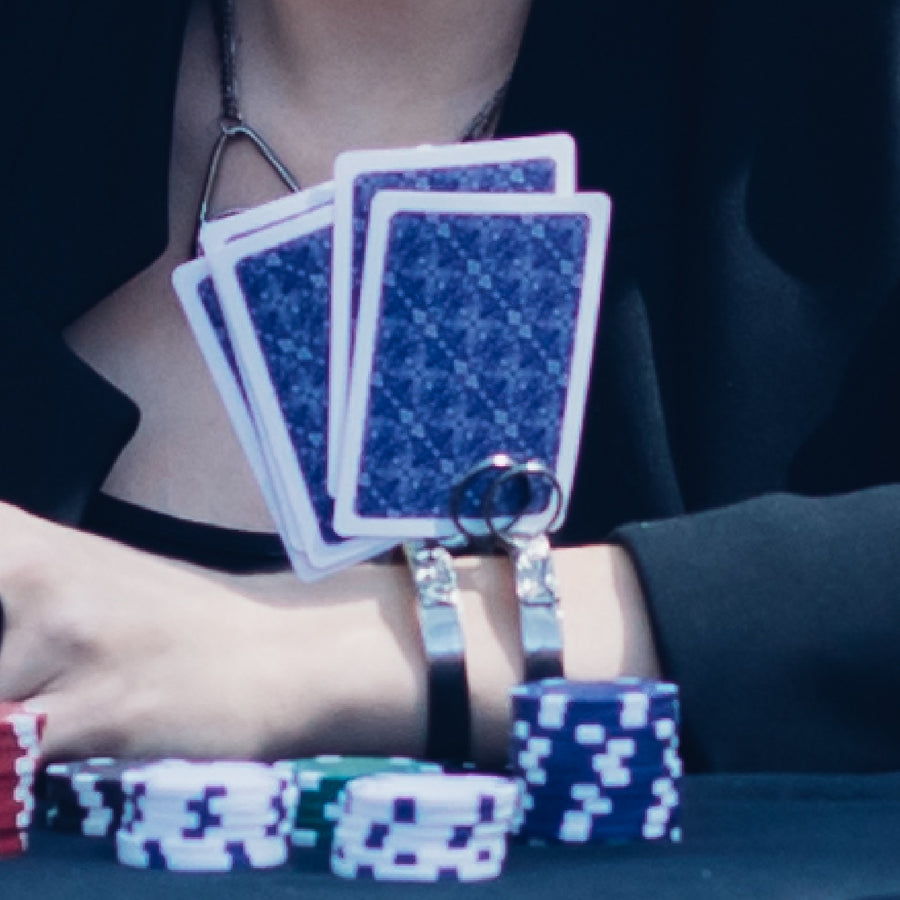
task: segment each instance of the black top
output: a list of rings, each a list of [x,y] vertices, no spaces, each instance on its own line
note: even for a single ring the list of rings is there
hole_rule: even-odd
[[[872,769],[900,766],[900,717],[891,714],[900,682],[900,552],[900,431],[897,414],[900,247],[899,2],[848,5],[841,0],[629,0],[536,0],[500,127],[501,135],[568,130],[579,140],[581,187],[607,189],[615,203],[611,254],[578,476],[564,539],[575,544],[612,537],[629,547],[642,578],[665,671],[682,684],[688,762],[709,768]],[[162,0],[141,9],[108,0],[14,5],[1,58],[5,73],[8,163],[0,168],[7,235],[0,251],[4,287],[0,304],[0,388],[3,392],[0,495],[53,518],[77,523],[138,422],[135,405],[67,351],[59,330],[158,256],[166,241],[166,191],[172,105],[186,1]]]
[[[145,551],[229,572],[242,574],[284,570],[291,567],[280,537],[276,534],[264,533],[227,528],[168,515],[98,492],[88,502],[80,524],[85,530],[126,543]]]

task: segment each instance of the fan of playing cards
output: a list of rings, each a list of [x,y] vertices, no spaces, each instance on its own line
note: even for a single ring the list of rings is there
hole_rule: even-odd
[[[563,513],[574,474],[596,327],[610,216],[610,201],[604,194],[575,192],[575,143],[565,134],[433,147],[349,152],[337,158],[334,181],[206,225],[200,235],[204,256],[178,268],[173,282],[299,578],[310,581],[380,553],[406,539],[452,537],[460,522],[479,520],[479,499],[471,490],[454,510],[455,491],[473,468],[498,453],[514,461],[539,460],[556,479]],[[545,528],[551,500],[543,491],[533,491],[515,515],[519,528]]]

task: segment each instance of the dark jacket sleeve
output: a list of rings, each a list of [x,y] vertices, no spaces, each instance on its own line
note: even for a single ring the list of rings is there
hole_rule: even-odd
[[[900,544],[900,486],[893,485],[822,499],[774,494],[716,510],[623,527],[613,534],[632,554],[650,608],[657,647],[665,673],[683,687],[685,755],[691,768],[727,770],[876,770],[900,766],[900,718],[896,714],[896,690],[900,682],[900,591],[898,587],[898,548]]]

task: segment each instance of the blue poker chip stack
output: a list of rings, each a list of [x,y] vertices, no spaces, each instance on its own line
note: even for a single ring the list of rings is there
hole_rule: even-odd
[[[183,760],[167,760],[128,770],[122,776],[124,803],[121,828],[115,833],[118,861],[131,867],[210,872],[246,868],[270,868],[284,864],[288,860],[289,837],[296,812],[297,788],[291,769],[254,762],[191,762]]]
[[[628,677],[606,682],[579,682],[556,678],[517,686],[511,690],[513,724],[510,745],[510,766],[524,786],[523,811],[516,834],[531,842],[585,843],[591,841],[614,843],[636,840],[681,840],[679,786],[683,768],[679,753],[679,698],[676,684]]]
[[[514,780],[495,776],[459,774],[382,774],[355,779],[346,785],[338,810],[330,856],[331,870],[343,878],[414,882],[459,881],[464,882],[481,881],[499,877],[505,860],[508,834],[521,809],[521,789]]]

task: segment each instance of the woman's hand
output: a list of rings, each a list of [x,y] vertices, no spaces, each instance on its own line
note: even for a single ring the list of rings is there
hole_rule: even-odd
[[[0,698],[32,699],[48,712],[47,749],[50,755],[107,752],[122,755],[181,753],[188,755],[240,755],[264,753],[271,738],[269,696],[283,678],[267,640],[272,610],[216,583],[117,544],[30,516],[15,508],[0,504],[0,589],[5,623],[0,655]]]
[[[47,711],[46,753],[50,756],[98,754],[268,757],[338,748],[348,752],[369,744],[388,747],[401,741],[407,751],[415,740],[416,676],[396,645],[404,616],[382,615],[371,591],[386,586],[372,572],[365,592],[360,577],[338,579],[353,602],[336,595],[337,583],[324,590],[311,585],[292,605],[281,607],[254,600],[212,579],[107,540],[50,523],[0,503],[0,588],[5,622],[0,654],[0,699],[30,700]],[[356,714],[373,696],[390,697],[362,723]]]
[[[0,503],[0,592],[5,622],[0,654],[0,699],[30,700],[48,713],[45,749],[49,757],[88,755],[274,758],[328,752],[421,755],[425,741],[425,671],[409,575],[402,566],[359,565],[313,585],[302,585],[289,572],[266,580],[225,581],[224,577],[185,568],[98,537],[48,522]],[[640,593],[626,554],[617,548],[600,546],[557,551],[554,557],[561,587],[567,675],[582,678],[649,672],[655,665]],[[517,613],[507,561],[499,558],[458,560],[477,759],[492,764],[503,760],[508,726],[507,690],[521,674]]]

